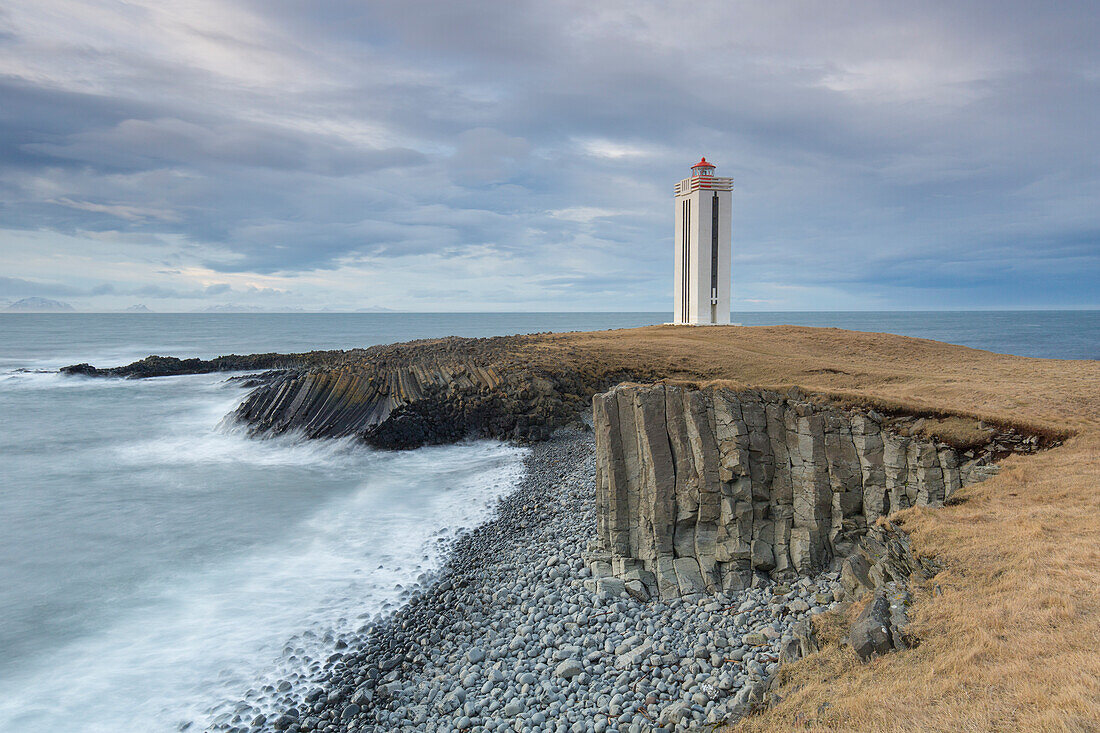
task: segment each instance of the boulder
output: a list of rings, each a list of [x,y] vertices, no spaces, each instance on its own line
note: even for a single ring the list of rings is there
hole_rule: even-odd
[[[644,602],[650,600],[650,595],[646,588],[645,584],[641,580],[631,579],[624,582],[624,588],[629,595],[636,600]]]
[[[751,632],[746,634],[742,638],[742,642],[748,646],[759,646],[767,643],[768,639],[764,634],[757,632]]]
[[[750,680],[738,691],[728,709],[730,716],[736,718],[742,717],[761,707],[763,702],[768,683],[762,680]]]
[[[890,628],[889,602],[884,594],[879,593],[857,618],[850,629],[848,641],[859,658],[865,662],[877,655],[885,654],[894,650],[893,639]]]
[[[662,710],[658,719],[658,723],[663,726],[677,726],[683,721],[691,719],[691,703],[684,701],[677,701],[665,706]]]
[[[870,564],[862,553],[857,553],[845,559],[842,565],[840,581],[847,594],[854,600],[862,596],[864,592],[873,588],[874,584],[869,576]]]
[[[779,661],[784,664],[794,662],[802,658],[801,650],[801,646],[798,639],[792,637],[785,640],[781,643],[779,653]]]
[[[373,691],[369,686],[365,685],[356,689],[350,699],[351,702],[360,706],[363,707],[369,704],[373,698]]]
[[[573,659],[567,659],[558,664],[555,670],[555,676],[565,679],[570,679],[575,676],[580,674],[584,671],[583,666],[580,661]]]
[[[625,583],[622,579],[613,577],[601,577],[596,580],[596,589],[597,593],[618,596],[626,592],[626,588]]]
[[[909,596],[907,591],[896,583],[889,583],[884,587],[876,590],[872,600],[856,619],[849,632],[848,642],[862,662],[869,662],[872,658],[897,650],[907,649],[910,645],[907,636]]]
[[[624,670],[638,666],[643,660],[647,658],[653,653],[654,647],[652,640],[647,639],[640,645],[617,656],[614,665],[616,669]]]

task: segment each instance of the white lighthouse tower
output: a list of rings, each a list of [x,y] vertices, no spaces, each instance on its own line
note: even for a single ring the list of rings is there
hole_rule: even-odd
[[[732,178],[714,177],[715,167],[704,158],[692,168],[692,177],[681,180],[675,187],[675,272],[674,323],[695,325],[730,324],[731,204]]]

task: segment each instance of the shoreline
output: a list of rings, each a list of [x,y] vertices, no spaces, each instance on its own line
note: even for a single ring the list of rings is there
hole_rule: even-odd
[[[332,658],[299,703],[272,715],[226,724],[211,730],[317,732],[416,730],[643,731],[660,725],[672,729],[731,720],[758,702],[778,666],[781,644],[795,638],[795,623],[836,605],[837,574],[827,573],[782,586],[761,578],[746,592],[667,601],[634,599],[616,578],[594,579],[581,556],[596,535],[593,495],[595,475],[592,433],[565,428],[530,448],[523,480],[500,502],[493,518],[457,539],[435,580]]]
[[[888,335],[796,328],[674,330],[655,327],[635,331],[541,335],[514,342],[506,372],[493,372],[477,392],[492,392],[497,377],[505,384],[492,402],[470,403],[463,375],[412,394],[415,404],[393,405],[406,427],[440,413],[439,406],[492,408],[491,418],[514,414],[522,441],[549,433],[553,420],[519,425],[544,378],[571,404],[604,381],[635,373],[638,381],[698,387],[786,389],[793,385],[843,407],[855,406],[910,420],[909,427],[941,439],[939,431],[1004,426],[1030,432],[1038,452],[1006,456],[999,476],[969,488],[947,507],[910,509],[896,519],[919,554],[942,563],[934,585],[914,595],[919,645],[867,665],[830,638],[808,664],[785,665],[767,699],[782,700],[740,723],[737,729],[776,732],[804,724],[833,729],[944,729],[965,725],[1042,729],[1052,721],[1065,725],[1096,718],[1086,689],[1068,686],[1064,669],[1074,669],[1075,679],[1100,679],[1099,657],[1078,655],[1097,634],[1095,563],[1080,538],[1095,535],[1098,436],[1097,362],[1025,359]],[[559,492],[553,472],[529,505],[521,503],[504,547],[523,561],[504,559],[492,547],[463,565],[465,585],[414,595],[427,617],[378,629],[374,659],[352,660],[370,651],[366,631],[379,616],[358,618],[368,626],[332,642],[351,663],[337,667],[284,728],[336,731],[451,728],[467,716],[472,729],[487,728],[483,721],[519,697],[519,726],[554,702],[550,693],[585,703],[592,684],[575,688],[556,680],[558,643],[536,661],[534,693],[519,683],[520,658],[507,674],[508,657],[469,662],[458,643],[489,623],[492,633],[514,632],[510,618],[495,615],[500,604],[491,591],[504,587],[524,604],[529,587],[545,585],[560,597],[545,618],[522,617],[535,634],[533,652],[550,632],[571,641],[581,616],[568,605],[589,608],[585,625],[617,603],[617,622],[646,633],[645,618],[633,626],[636,602],[602,584],[606,598],[567,552],[549,567],[528,534],[555,546],[586,529],[575,520],[562,531],[560,517],[542,517],[536,507],[563,494],[591,499],[586,482]],[[372,375],[369,363],[306,370],[330,378],[311,398],[317,427],[338,426],[348,413],[323,404],[348,380]],[[634,717],[622,727],[650,725],[645,715],[664,712],[660,696],[639,713],[635,697],[596,694],[594,715],[612,716],[612,704]],[[437,351],[436,365],[453,373],[455,365],[483,370],[482,355],[450,346]],[[232,699],[219,709],[242,714],[235,722],[220,718],[217,730],[273,730],[276,715],[255,724]],[[407,398],[409,373],[396,357],[380,376],[392,377],[386,398]],[[476,687],[451,711],[463,673],[495,676],[489,698]],[[603,662],[606,672],[634,642],[620,634],[623,641],[593,660],[581,655],[582,674]],[[305,693],[323,669],[327,652],[295,679]],[[382,670],[383,653],[409,641],[394,666]],[[355,693],[366,703],[342,719]],[[458,657],[434,662],[440,644]],[[433,622],[441,610],[451,615],[442,630]],[[666,654],[659,649],[648,658],[660,667]],[[396,706],[426,719],[398,717]],[[266,698],[283,701],[282,683]],[[558,418],[556,402],[541,417]],[[619,633],[600,624],[593,633]],[[434,571],[419,582],[433,583]]]

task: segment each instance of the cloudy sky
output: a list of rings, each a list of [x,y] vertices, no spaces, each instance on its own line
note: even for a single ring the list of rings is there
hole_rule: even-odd
[[[224,302],[268,308],[446,310],[664,310],[672,308],[672,186],[703,153],[734,179],[733,310],[1097,307],[1100,302],[1100,12],[1092,3],[823,3],[338,0],[9,0],[0,7],[0,300],[37,296],[65,300],[82,309],[115,309],[142,302],[152,309],[189,311]]]

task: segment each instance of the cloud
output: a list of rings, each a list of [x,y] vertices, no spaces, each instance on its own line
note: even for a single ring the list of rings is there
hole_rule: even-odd
[[[1087,6],[1044,8],[1017,2],[836,7],[820,13],[785,5],[703,4],[691,8],[635,3],[409,2],[204,0],[169,10],[160,3],[42,0],[8,8],[0,19],[0,259],[22,289],[52,285],[95,303],[138,294],[182,300],[224,296],[223,283],[242,299],[282,299],[289,305],[326,304],[326,298],[371,300],[377,282],[393,283],[392,298],[438,307],[666,309],[671,290],[671,186],[702,153],[735,178],[734,295],[750,306],[819,308],[830,302],[880,307],[938,306],[949,292],[955,306],[1097,304],[1100,275],[1100,156],[1094,130],[1100,127],[1100,13]],[[56,256],[81,257],[81,267],[61,281],[56,261],[18,251],[32,232]],[[114,292],[90,292],[100,283],[113,283]],[[778,282],[796,286],[773,297]]]
[[[54,282],[39,282],[18,278],[0,276],[0,296],[10,298],[37,297],[62,297],[86,294],[86,291],[67,285]]]
[[[622,212],[594,207],[578,206],[555,210],[547,213],[553,218],[569,222],[588,223],[592,222],[597,219],[602,219],[618,215]]]
[[[416,165],[423,161],[423,156],[411,149],[380,149],[357,145],[330,135],[306,134],[269,125],[229,122],[206,125],[174,118],[159,118],[150,120],[126,119],[111,128],[72,134],[63,143],[45,142],[24,144],[22,150],[60,160],[85,163],[104,169],[146,170],[167,167],[207,170],[225,168],[269,168],[328,176],[353,175],[398,166]]]
[[[622,158],[645,157],[653,153],[642,146],[620,141],[602,139],[578,140],[579,147],[588,155],[599,158],[618,159]]]
[[[170,211],[153,208],[144,208],[117,203],[113,204],[96,203],[87,201],[74,201],[68,198],[63,197],[52,202],[75,209],[86,211],[103,213],[129,221],[138,221],[144,219],[153,218],[168,221],[178,221],[179,216]]]
[[[529,151],[529,144],[521,137],[510,137],[497,130],[486,128],[477,128],[460,132],[456,137],[456,149],[447,164],[454,177],[460,181],[476,185],[506,181],[522,166]]]

